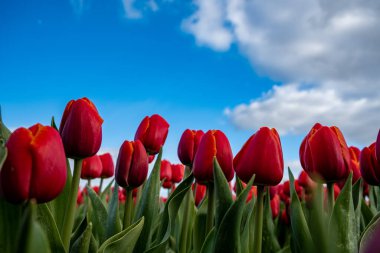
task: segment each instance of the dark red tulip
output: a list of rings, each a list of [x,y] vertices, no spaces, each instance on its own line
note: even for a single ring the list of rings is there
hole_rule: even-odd
[[[274,128],[270,129],[267,127],[262,127],[254,134],[247,141],[234,159],[234,166],[237,176],[243,181],[247,183],[252,177],[255,174],[254,184],[259,185],[277,185],[281,180],[283,176],[283,169],[284,165],[283,158],[282,149],[279,136],[277,132]]]
[[[376,155],[376,143],[372,143],[369,147],[365,147],[362,151],[360,157],[360,166],[361,174],[365,182],[366,182],[371,185],[375,186],[379,186],[380,184],[380,166],[377,160]]]
[[[380,167],[380,130],[379,130],[376,142],[376,156]]]
[[[172,169],[171,164],[170,162],[166,160],[162,160],[161,162],[160,173],[160,180],[163,181],[162,187],[165,188],[170,189],[172,186]]]
[[[146,116],[140,124],[136,132],[135,136],[135,140],[140,140],[143,144],[147,152],[151,155],[157,154],[162,146],[164,145],[166,138],[168,134],[169,125],[166,120],[159,115],[155,114],[150,117]]]
[[[311,179],[305,171],[301,171],[301,172],[298,178],[298,184],[306,190],[304,191],[311,191],[316,188],[317,184]]]
[[[102,167],[101,178],[109,178],[113,176],[114,174],[114,163],[112,157],[110,153],[106,153],[99,156],[99,157],[102,163]]]
[[[8,155],[2,168],[0,177],[1,181],[0,184],[3,196],[9,201],[13,203],[19,203],[31,199],[35,199],[40,203],[47,202],[58,196],[65,186],[67,174],[66,167],[66,159],[63,144],[58,132],[53,128],[49,126],[44,126],[40,124],[36,124],[28,129],[26,128],[19,128],[11,134],[6,144],[8,151]]]
[[[148,158],[149,165],[152,161],[153,163],[154,158],[155,160],[155,155],[149,155]]]
[[[71,100],[67,105],[64,112],[59,129],[67,157],[80,159],[92,156],[96,154],[100,147],[102,139],[102,126],[103,120],[100,116],[94,104],[87,98],[84,98],[76,100]]]
[[[270,200],[270,204],[272,213],[272,218],[274,219],[279,215],[280,209],[280,198],[278,194],[277,194]]]
[[[191,167],[193,163],[194,158],[199,145],[199,143],[204,133],[202,130],[192,130],[188,129],[183,132],[178,147],[178,155],[179,159],[182,163],[183,164]]]
[[[83,196],[83,192],[79,189],[78,188],[77,201],[77,205],[83,204],[84,201]]]
[[[115,177],[116,182],[121,186],[125,188],[132,189],[136,188],[143,184],[147,177],[148,171],[148,156],[144,147],[140,140],[134,141],[124,141],[120,149],[116,166]]]
[[[198,183],[205,184],[213,181],[213,161],[215,156],[223,172],[227,179],[227,181],[231,181],[234,175],[233,164],[233,157],[231,147],[229,142],[227,138],[223,132],[219,130],[208,130],[203,136],[199,144],[198,149],[195,156],[193,166],[193,174]]]
[[[270,197],[271,201],[277,194],[278,196],[279,186],[280,185],[275,185],[277,186],[270,186],[269,189]]]
[[[177,183],[181,182],[184,176],[184,172],[185,168],[184,165],[180,164],[171,164],[172,172],[172,181],[173,183]]]
[[[286,202],[291,199],[290,188],[290,181],[288,180],[283,183],[282,191],[279,194],[282,201]],[[302,188],[299,184],[298,180],[294,180],[294,184],[295,190],[299,198],[302,199],[302,196],[303,192]]]
[[[207,187],[205,185],[197,184],[193,184],[193,190],[195,187],[195,196],[194,201],[195,199],[195,205],[198,206],[204,198],[206,194]]]
[[[339,129],[335,126],[329,127],[316,123],[306,137],[304,139],[301,145],[299,154],[302,167],[314,181],[325,183],[336,182],[347,178],[350,171],[351,164],[349,151],[343,135]]]
[[[83,160],[81,172],[81,178],[84,179],[90,179],[99,178],[102,172],[102,163],[100,158],[98,155],[94,155],[94,156],[86,158]]]
[[[359,163],[360,155],[360,151],[357,147],[351,146],[350,148],[349,146],[350,160],[350,169],[353,175],[352,180],[352,185],[356,183],[361,177],[360,167]],[[346,179],[345,179],[338,182],[338,186],[339,186],[341,190],[343,188],[346,181]]]

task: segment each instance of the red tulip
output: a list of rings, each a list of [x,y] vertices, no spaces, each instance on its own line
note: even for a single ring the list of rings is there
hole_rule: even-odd
[[[243,181],[247,183],[255,173],[254,185],[277,185],[281,180],[283,176],[283,168],[284,166],[282,150],[279,136],[277,132],[274,128],[270,129],[267,127],[262,127],[253,135],[247,141],[234,159],[234,166],[237,176]]]
[[[84,98],[76,100],[71,100],[67,105],[64,112],[59,129],[65,150],[67,156],[71,158],[84,158],[92,156],[96,154],[100,147],[102,139],[102,127],[103,120],[99,115],[95,105],[87,98]]]
[[[360,166],[361,174],[364,180],[369,184],[375,186],[379,186],[380,184],[380,166],[376,157],[376,143],[372,143],[369,147],[365,147],[362,151],[360,157]]]
[[[282,191],[279,194],[281,199],[285,202],[290,201],[291,196],[290,191],[290,181],[288,180],[283,183]],[[295,190],[299,198],[302,199],[302,193],[303,195],[302,187],[299,185],[298,180],[294,180],[294,184]]]
[[[177,183],[181,182],[184,176],[184,165],[180,164],[171,164],[172,172],[172,181],[173,183]]]
[[[150,165],[151,161],[152,163],[155,158],[155,155],[149,155],[148,158],[148,162]]]
[[[161,182],[163,179],[163,187],[169,189],[172,187],[172,168],[170,162],[166,160],[162,160],[161,162],[160,173],[160,178]]]
[[[305,189],[305,191],[311,192],[312,190],[316,188],[317,184],[311,179],[305,171],[301,171],[301,172],[298,178],[298,184]]]
[[[188,166],[192,166],[195,155],[199,145],[199,143],[204,133],[202,130],[190,130],[188,129],[183,132],[178,147],[178,156],[180,160],[183,164]]]
[[[269,189],[270,197],[271,201],[277,194],[278,196],[279,189],[279,185],[275,186],[270,186]]]
[[[270,201],[270,203],[272,214],[272,218],[274,219],[279,215],[280,209],[280,199],[279,195],[276,194]]]
[[[380,130],[379,130],[376,142],[376,156],[380,167]]]
[[[78,188],[77,199],[77,205],[83,204],[84,200],[83,199],[83,192],[79,189]]]
[[[101,178],[109,178],[113,176],[114,174],[114,165],[112,157],[110,153],[106,153],[99,156],[99,157],[102,163],[102,167]]]
[[[360,151],[357,147],[351,146],[350,148],[349,146],[350,160],[350,170],[351,170],[353,174],[352,181],[352,185],[356,183],[361,177],[360,167],[359,163],[360,155]],[[338,182],[338,186],[339,186],[341,190],[343,188],[346,181],[346,179],[344,179]]]
[[[335,126],[329,127],[316,123],[306,137],[304,139],[301,145],[299,154],[302,167],[314,181],[322,182],[336,182],[346,178],[350,171],[350,164],[351,164],[349,151],[347,145],[343,136],[339,129]]]
[[[135,135],[135,140],[140,140],[143,144],[147,152],[151,155],[157,154],[162,146],[164,145],[166,138],[168,134],[169,125],[166,120],[159,115],[155,114],[150,117],[146,116],[140,124]]]
[[[66,159],[63,144],[58,132],[53,128],[49,126],[44,126],[37,124],[28,129],[24,128],[19,128],[11,134],[6,144],[8,151],[8,155],[0,173],[2,193],[7,200],[13,203],[19,203],[31,199],[35,199],[40,203],[47,202],[58,196],[65,186],[67,174],[66,167]]]
[[[90,179],[99,178],[102,172],[102,163],[100,157],[97,155],[93,155],[95,156],[89,157],[84,159],[82,164],[81,177],[83,179]]]
[[[138,140],[134,141],[124,141],[120,149],[116,166],[115,177],[116,182],[122,187],[131,189],[136,188],[143,184],[147,177],[148,171],[148,157],[146,153],[145,149],[141,141]]]
[[[198,206],[199,206],[199,205],[204,198],[206,194],[207,187],[205,185],[197,184],[193,184],[193,190],[195,185],[195,196],[194,201],[195,199],[195,205]]]
[[[227,179],[227,181],[231,181],[234,175],[233,164],[233,157],[232,152],[229,141],[223,132],[219,130],[210,130],[204,134],[199,144],[198,149],[195,156],[193,166],[193,174],[198,183],[205,184],[209,182],[213,182],[213,160],[215,156],[223,172]]]

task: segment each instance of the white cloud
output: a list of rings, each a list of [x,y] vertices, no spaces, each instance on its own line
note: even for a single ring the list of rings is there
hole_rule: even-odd
[[[250,60],[256,71],[286,85],[272,87],[270,91],[248,103],[244,103],[225,111],[234,124],[241,128],[257,128],[262,125],[270,125],[279,129],[282,134],[297,133],[304,133],[316,122],[338,125],[351,140],[366,144],[374,139],[380,124],[380,120],[377,114],[380,109],[379,72],[380,54],[380,2],[373,0],[364,1],[357,0],[339,1],[317,0],[291,0],[259,1],[232,0],[220,1],[199,0],[195,1],[198,9],[193,15],[184,21],[193,24],[186,30],[194,35],[199,44],[219,50],[227,50],[234,42]],[[221,39],[215,31],[223,31],[228,39]]]
[[[135,5],[135,0],[122,0],[125,13],[126,17],[130,19],[138,19],[142,17],[142,12],[136,8],[135,9],[134,3]]]

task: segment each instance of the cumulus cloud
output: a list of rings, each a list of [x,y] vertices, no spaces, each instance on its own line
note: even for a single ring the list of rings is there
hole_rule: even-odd
[[[362,1],[358,0],[338,1],[316,0],[258,1],[233,0],[219,1],[198,0],[194,2],[198,7],[197,11],[183,23],[192,23],[193,29],[185,29],[195,36],[199,44],[216,49],[228,49],[234,42],[250,60],[256,71],[283,84],[275,87],[264,95],[249,102],[245,101],[231,109],[225,111],[234,124],[242,128],[256,128],[264,124],[275,126],[284,134],[305,132],[315,121],[339,125],[352,140],[366,144],[373,139],[380,122],[376,114],[380,109],[380,92],[378,91],[380,75],[379,67],[380,59],[380,2],[375,0]],[[223,31],[224,36],[220,36],[213,31]]]

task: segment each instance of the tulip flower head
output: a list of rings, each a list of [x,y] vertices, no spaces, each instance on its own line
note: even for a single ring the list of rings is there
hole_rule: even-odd
[[[138,187],[143,184],[147,176],[148,170],[148,156],[142,143],[138,140],[134,141],[124,141],[120,149],[116,166],[115,177],[116,182],[121,186],[125,188],[133,189]]]
[[[202,130],[192,130],[188,129],[183,132],[178,147],[178,156],[182,164],[186,165],[191,167],[193,163],[194,158],[199,145],[199,143],[204,133]]]
[[[112,157],[110,153],[106,153],[99,156],[99,157],[102,163],[102,167],[101,178],[109,178],[113,176],[114,174],[114,165]]]
[[[180,164],[171,164],[172,174],[172,181],[173,183],[177,183],[181,182],[184,176],[184,172],[185,168],[184,165]]]
[[[277,132],[274,128],[270,129],[267,127],[261,127],[256,133],[251,136],[234,158],[234,167],[237,175],[243,182],[247,183],[252,177],[255,174],[254,184],[259,185],[269,185],[273,186],[279,184],[283,176],[283,169],[284,165],[283,158],[282,149],[279,136]]]
[[[4,164],[0,172],[0,184],[3,196],[9,201],[13,203],[20,203],[27,200],[34,199],[40,203],[47,202],[58,196],[65,186],[67,174],[66,167],[66,159],[63,144],[58,132],[53,128],[49,126],[44,126],[39,123],[29,128],[19,128],[11,134],[6,144],[8,151],[8,155]]]
[[[102,170],[102,162],[99,156],[98,155],[94,155],[94,156],[86,158],[83,160],[81,172],[81,178],[84,179],[91,179],[98,178],[101,176]]]
[[[170,189],[172,186],[172,166],[170,162],[166,160],[162,160],[161,162],[160,173],[160,180],[163,181],[163,185],[162,183],[163,188]]]
[[[213,161],[215,156],[228,182],[231,181],[234,175],[233,164],[233,157],[231,147],[229,142],[227,138],[223,132],[219,130],[210,130],[204,134],[199,144],[198,149],[195,155],[193,166],[193,174],[198,183],[202,184],[206,184],[213,181],[213,172],[214,166]]]
[[[168,134],[169,125],[166,120],[159,115],[155,114],[150,117],[147,116],[143,119],[138,128],[135,135],[135,140],[140,140],[144,146],[149,155],[154,155],[158,153],[160,149],[164,144]]]
[[[377,159],[376,154],[376,143],[372,143],[369,147],[365,147],[361,152],[360,159],[360,166],[361,174],[365,182],[369,184],[369,185],[378,186],[380,185],[380,166]]]
[[[67,105],[63,114],[59,130],[61,135],[66,154],[68,157],[77,159],[89,157],[95,155],[98,151],[100,147],[102,139],[102,126],[103,120],[100,116],[94,104],[87,98],[83,98],[76,100],[71,100]]]
[[[337,182],[344,179],[349,175],[351,163],[349,151],[343,135],[339,129],[335,126],[329,127],[316,123],[306,137],[304,139],[301,145],[299,153],[302,167],[314,181],[325,183],[330,183]]]

